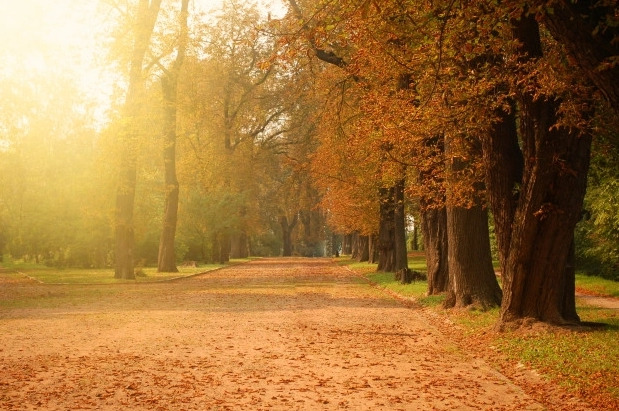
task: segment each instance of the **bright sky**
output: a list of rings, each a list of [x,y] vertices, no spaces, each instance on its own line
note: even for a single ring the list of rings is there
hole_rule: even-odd
[[[3,6],[0,15],[0,79],[8,77],[32,78],[38,73],[60,72],[66,75],[75,75],[84,90],[102,105],[109,100],[113,82],[103,73],[104,65],[99,59],[103,56],[96,49],[98,31],[102,31],[107,16],[101,14],[100,0],[11,0],[2,0]],[[285,10],[281,0],[258,0],[262,8],[276,17],[281,16]],[[220,8],[224,0],[192,0],[189,6],[206,11]]]

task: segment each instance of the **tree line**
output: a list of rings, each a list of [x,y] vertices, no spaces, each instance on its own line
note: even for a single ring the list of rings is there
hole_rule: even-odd
[[[355,254],[408,283],[415,274],[408,268],[406,240],[407,216],[415,215],[415,225],[423,231],[429,294],[447,293],[446,306],[501,306],[501,322],[507,324],[530,318],[557,324],[579,323],[574,300],[575,259],[613,277],[619,262],[616,209],[617,121],[617,19],[614,2],[528,2],[360,0],[333,1],[289,0],[287,15],[274,19],[247,2],[227,1],[216,18],[193,12],[188,1],[139,0],[133,3],[107,2],[114,18],[109,39],[109,60],[121,74],[123,89],[110,122],[100,131],[83,122],[84,107],[74,94],[48,86],[25,95],[19,83],[7,89],[16,105],[5,105],[3,176],[2,245],[12,256],[46,260],[57,265],[114,266],[117,278],[133,278],[135,265],[157,263],[160,271],[174,271],[181,260],[220,261],[250,255],[320,255],[337,252],[335,234],[355,234]],[[490,247],[489,214],[500,261],[501,287],[495,275]]]

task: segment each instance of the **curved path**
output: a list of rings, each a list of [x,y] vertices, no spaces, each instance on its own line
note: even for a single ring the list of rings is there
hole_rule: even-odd
[[[544,408],[483,361],[467,356],[431,325],[421,310],[409,308],[327,259],[264,259],[172,283],[113,286],[47,286],[27,283],[3,284],[0,299],[0,409],[117,409],[258,410],[262,409],[447,410],[534,410]]]

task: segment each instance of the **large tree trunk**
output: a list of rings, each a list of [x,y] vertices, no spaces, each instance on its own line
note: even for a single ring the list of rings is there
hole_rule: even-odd
[[[492,266],[489,237],[487,213],[480,205],[467,209],[460,207],[447,207],[448,264],[449,280],[447,295],[445,302],[445,307],[465,307],[473,304],[484,310],[501,304],[501,291]]]
[[[165,180],[165,200],[162,233],[160,239],[158,258],[158,272],[177,272],[175,249],[175,237],[178,215],[179,185],[176,173],[176,139],[177,117],[177,91],[178,79],[185,56],[187,40],[188,0],[182,0],[179,22],[180,32],[178,49],[176,58],[169,72],[165,73],[162,78],[162,88],[164,100],[164,124],[163,129]]]
[[[427,267],[428,295],[436,295],[447,291],[449,277],[448,266],[448,248],[447,225],[447,211],[445,207],[421,210],[421,223]]]
[[[115,278],[124,279],[134,279],[134,236],[133,217],[135,197],[137,166],[137,142],[140,132],[137,120],[143,100],[143,72],[142,65],[159,11],[161,0],[153,0],[151,5],[148,0],[140,0],[134,31],[135,39],[130,63],[129,86],[123,112],[123,130],[120,137],[122,148],[120,159],[119,181],[116,195],[115,224]]]
[[[447,294],[444,306],[449,307],[462,307],[473,305],[485,309],[500,305],[502,296],[500,287],[496,278],[492,263],[489,235],[487,210],[482,207],[480,198],[473,199],[473,207],[467,208],[456,205],[458,201],[453,191],[448,188],[447,193],[447,226],[448,248],[448,266],[449,278]],[[459,152],[454,138],[445,136],[445,147],[446,163],[449,179],[455,179],[457,174],[469,167],[462,155],[481,154],[481,146],[477,147],[476,140],[470,140],[460,148],[466,153]]]
[[[579,319],[576,313],[573,295],[574,289],[573,265],[571,259],[574,236],[574,228],[580,217],[586,186],[586,180],[589,163],[591,136],[572,133],[567,129],[554,127],[558,105],[557,101],[543,98],[535,99],[527,92],[519,96],[520,110],[519,114],[524,166],[518,201],[511,227],[511,235],[503,272],[503,296],[501,322],[505,323],[530,318],[556,324],[577,323]],[[522,43],[526,58],[535,58],[542,55],[542,51],[537,23],[533,18],[525,17],[517,23],[516,36]]]

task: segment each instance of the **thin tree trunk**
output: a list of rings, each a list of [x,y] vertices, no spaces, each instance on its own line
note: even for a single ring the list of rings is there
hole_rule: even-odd
[[[492,208],[501,272],[505,273],[512,232],[512,226],[518,201],[519,189],[522,179],[524,159],[519,144],[514,112],[515,108],[510,112],[499,111],[496,116],[500,119],[494,126],[492,131],[482,142],[486,186],[489,194],[489,201]]]
[[[179,272],[176,266],[175,243],[175,237],[178,215],[179,187],[176,172],[176,140],[177,118],[177,90],[179,74],[185,57],[187,38],[188,0],[182,0],[179,22],[180,32],[178,49],[176,58],[169,72],[164,73],[161,81],[164,100],[164,131],[163,135],[164,149],[165,185],[165,199],[162,234],[160,238],[158,258],[158,272]]]
[[[412,283],[412,273],[408,266],[408,259],[406,243],[406,220],[404,195],[405,179],[399,179],[394,186],[394,237],[395,259],[395,279],[404,284]]]

